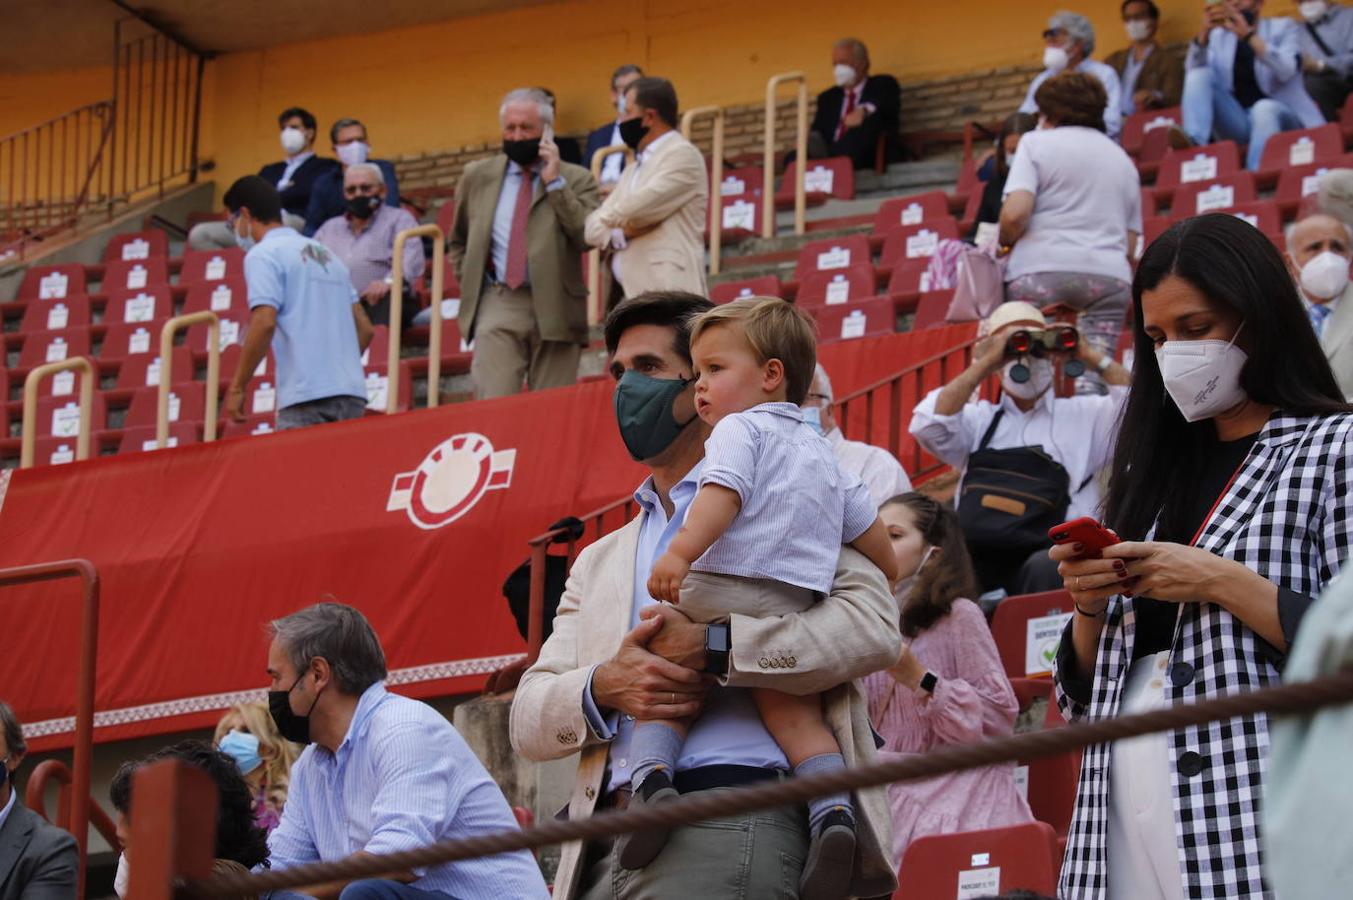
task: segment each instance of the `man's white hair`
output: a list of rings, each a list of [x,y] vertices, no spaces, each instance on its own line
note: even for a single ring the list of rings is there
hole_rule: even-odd
[[[537,88],[519,88],[511,91],[505,96],[500,107],[500,126],[505,116],[508,106],[519,103],[536,103],[542,123],[552,127],[554,123],[554,105],[549,96]]]
[[[1284,230],[1285,244],[1289,254],[1293,251],[1293,238],[1298,228],[1313,218],[1322,217],[1330,219],[1341,224],[1343,228],[1351,246],[1353,246],[1353,228],[1331,213],[1319,211],[1310,214],[1289,224]]]
[[[360,173],[364,172],[370,174],[376,183],[382,186],[386,185],[382,170],[378,165],[368,162],[351,165],[347,167],[346,173]]]
[[[828,374],[821,363],[816,363],[815,376],[820,389],[818,392],[826,396],[828,404],[834,401],[834,395],[832,385]]]
[[[1084,55],[1088,58],[1092,55],[1095,47],[1095,34],[1093,26],[1089,19],[1082,15],[1066,11],[1059,11],[1049,18],[1048,23],[1049,29],[1056,29],[1065,30],[1072,40],[1080,42],[1084,49]]]

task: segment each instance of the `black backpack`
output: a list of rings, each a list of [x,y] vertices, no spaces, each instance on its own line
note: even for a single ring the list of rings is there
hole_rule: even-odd
[[[970,549],[988,547],[1012,552],[1025,547],[1029,552],[1052,545],[1047,531],[1064,521],[1069,504],[1069,473],[1040,447],[1026,447],[992,450],[987,447],[1004,413],[1002,408],[996,414],[976,450],[969,457],[957,506],[961,527]]]

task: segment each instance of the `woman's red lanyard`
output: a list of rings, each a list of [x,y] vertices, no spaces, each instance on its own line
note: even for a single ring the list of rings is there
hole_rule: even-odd
[[[1248,460],[1248,453],[1246,459],[1241,462],[1217,498],[1190,542],[1189,546],[1196,546],[1208,526],[1221,503],[1228,494]]]

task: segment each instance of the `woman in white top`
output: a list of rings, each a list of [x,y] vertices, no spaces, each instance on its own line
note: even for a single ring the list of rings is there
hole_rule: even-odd
[[[1044,124],[1020,141],[1005,187],[1005,197],[1000,216],[1000,240],[1003,247],[1012,247],[1007,266],[1007,300],[1025,301],[1041,307],[1062,303],[1079,311],[1079,328],[1089,342],[1101,352],[1112,357],[1130,300],[1131,252],[1142,229],[1140,179],[1130,157],[1102,131],[1106,91],[1095,77],[1076,72],[1065,72],[1042,83],[1034,97]],[[1077,381],[1077,392],[1104,393],[1104,385],[1098,375],[1089,373]]]

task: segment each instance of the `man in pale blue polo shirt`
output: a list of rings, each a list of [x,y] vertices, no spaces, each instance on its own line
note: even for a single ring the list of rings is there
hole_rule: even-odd
[[[226,412],[234,421],[242,421],[246,386],[271,344],[277,361],[277,430],[285,430],[362,417],[367,401],[361,355],[370,341],[373,329],[352,286],[347,267],[325,246],[282,224],[280,199],[275,188],[259,176],[245,176],[234,183],[223,198],[230,215],[228,224],[246,254],[244,266],[251,316],[239,363],[226,396]]]

